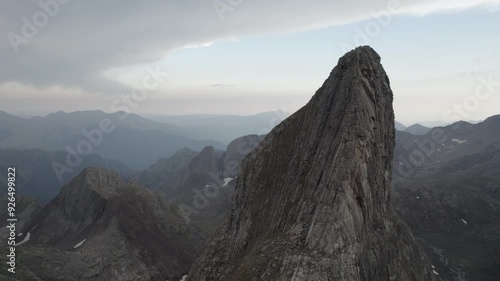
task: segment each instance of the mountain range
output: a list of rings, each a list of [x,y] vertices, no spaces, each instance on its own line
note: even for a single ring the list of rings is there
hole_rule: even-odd
[[[500,114],[477,124],[462,121],[447,126],[431,128],[415,125],[408,128],[394,120],[390,82],[375,51],[368,47],[361,47],[345,55],[307,105],[289,117],[271,126],[267,135],[235,135],[241,132],[254,132],[253,123],[243,118],[241,131],[233,130],[238,118],[231,116],[219,116],[220,120],[234,120],[215,141],[203,141],[211,134],[195,127],[197,117],[204,126],[213,121],[213,131],[221,124],[205,116],[179,118],[179,123],[165,124],[129,114],[123,121],[120,113],[86,112],[67,113],[60,112],[43,117],[24,119],[0,112],[0,143],[0,165],[5,168],[13,165],[19,168],[17,183],[18,256],[22,257],[15,277],[1,269],[0,276],[4,280],[341,280],[497,281],[500,277],[500,168]],[[99,126],[102,119],[109,119],[120,132],[138,141],[145,136],[185,141],[187,145],[171,146],[168,154],[155,140],[138,148],[123,140],[113,139],[119,146],[126,147],[143,164],[127,166],[134,157],[102,157],[120,154],[100,144],[59,180],[53,168],[54,163],[67,164],[68,153],[62,145]],[[7,239],[6,207],[0,210],[0,240]],[[138,132],[145,132],[143,137],[131,136]],[[6,179],[0,175],[0,182],[6,185]]]
[[[206,139],[215,140],[226,144],[239,137],[252,134],[263,135],[267,134],[277,125],[288,117],[289,113],[282,111],[271,111],[248,116],[236,115],[197,115],[175,116],[153,116],[149,119],[174,125],[191,133],[201,139]]]
[[[0,149],[0,168],[5,171],[10,167],[16,167],[17,172],[16,177],[17,187],[17,194],[33,197],[41,203],[46,204],[58,194],[61,188],[80,173],[85,168],[90,166],[108,168],[112,169],[124,176],[133,173],[130,168],[118,161],[107,160],[96,154],[92,154],[82,157],[81,163],[74,167],[66,166],[66,168],[61,168],[57,165],[65,165],[68,154],[64,151],[50,151],[38,149]],[[0,173],[0,184],[7,186],[7,173]],[[1,189],[0,195],[5,195],[7,189]]]
[[[225,148],[223,144],[215,141],[196,139],[182,129],[172,125],[153,121],[134,114],[128,114],[124,112],[117,112],[109,114],[101,111],[86,111],[67,113],[61,111],[42,117],[22,118],[13,116],[0,111],[0,148],[63,150],[68,154],[78,155],[82,157],[89,154],[97,154],[106,159],[117,160],[134,169],[143,169],[150,165],[160,158],[170,156],[178,150],[187,147],[195,150],[199,150],[206,146],[211,145],[217,148]]]
[[[422,238],[428,252],[441,275],[449,280],[465,280],[492,281],[500,279],[500,193],[500,115],[495,115],[476,125],[463,121],[444,127],[433,128],[427,135],[417,136],[402,132],[398,133],[398,142],[394,159],[394,205],[402,214],[403,218],[418,237]]]

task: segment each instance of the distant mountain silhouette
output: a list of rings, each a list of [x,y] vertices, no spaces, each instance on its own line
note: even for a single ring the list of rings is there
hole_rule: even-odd
[[[417,123],[418,124],[414,124],[404,129],[403,131],[407,132],[414,135],[424,135],[428,133],[431,129],[432,128],[429,128]]]
[[[191,149],[198,150],[206,146],[211,145],[217,148],[223,148],[224,144],[214,141],[194,139],[188,133],[177,127],[172,125],[153,121],[134,114],[126,114],[122,112],[117,112],[110,114],[99,111],[81,111],[69,113],[60,111],[43,117],[34,117],[26,119],[13,116],[4,112],[0,114],[0,148],[12,148],[23,149],[38,148],[48,150],[66,150],[68,145],[71,152],[83,154],[89,151],[94,154],[98,154],[107,159],[118,160],[135,169],[142,169],[152,164],[160,158],[169,156],[181,148],[187,147]]]
[[[273,111],[271,112],[266,112],[254,115],[245,116],[233,115],[211,115],[207,114],[203,115],[171,116],[159,116],[151,117],[151,119],[175,125],[202,139],[209,139],[218,141],[227,144],[231,141],[239,137],[252,134],[263,135],[269,132],[290,114],[282,111]]]
[[[104,159],[98,155],[92,154],[82,158],[82,163],[74,167],[66,166],[68,170],[54,170],[54,163],[59,163],[62,165],[66,165],[67,152],[63,151],[49,151],[38,149],[26,149],[22,150],[16,149],[0,149],[0,169],[6,171],[8,167],[16,166],[17,195],[27,195],[35,198],[43,204],[47,203],[57,195],[62,187],[81,172],[85,168],[91,166],[114,169],[124,176],[133,173],[130,168],[118,161],[113,161]],[[6,187],[7,183],[6,173],[0,173],[0,184]],[[0,194],[5,194],[6,189],[1,189]]]
[[[407,127],[401,123],[397,121],[395,121],[395,129],[400,131],[404,131]]]

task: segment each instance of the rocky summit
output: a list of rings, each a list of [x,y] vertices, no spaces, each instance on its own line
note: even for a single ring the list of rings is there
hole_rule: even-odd
[[[16,251],[22,259],[13,280],[55,280],[62,281],[81,280],[104,281],[149,280],[178,280],[187,273],[193,261],[201,252],[204,246],[204,234],[194,227],[186,225],[177,208],[155,193],[132,182],[123,181],[115,171],[99,168],[87,168],[61,190],[60,194],[34,216],[22,229]],[[0,281],[4,277],[0,271]]]
[[[272,130],[259,146],[244,159],[237,181],[235,198],[229,214],[205,252],[194,264],[188,276],[188,280],[202,281],[215,280],[307,280],[324,281],[328,280],[371,281],[385,280],[400,281],[420,281],[437,280],[429,260],[419,247],[408,227],[400,220],[391,207],[391,174],[395,135],[392,103],[393,97],[389,80],[381,64],[379,55],[369,47],[359,47],[342,57],[327,79],[308,104]]]

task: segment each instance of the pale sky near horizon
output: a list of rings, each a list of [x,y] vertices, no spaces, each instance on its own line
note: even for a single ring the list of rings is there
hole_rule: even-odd
[[[272,110],[295,111],[305,104],[321,85],[344,52],[357,45],[370,45],[380,54],[394,93],[394,106],[397,120],[407,124],[424,121],[481,120],[500,112],[500,59],[498,52],[500,45],[500,0],[402,0],[398,1],[366,0],[351,1],[319,0],[308,1],[294,0],[265,1],[261,0],[178,0],[141,2],[140,8],[135,1],[110,1],[106,2],[67,0],[65,5],[53,0],[40,0],[48,5],[45,9],[37,2],[10,1],[0,3],[0,33],[4,34],[0,46],[0,109],[11,113],[40,114],[61,110],[68,111],[100,109],[109,112],[119,107],[121,95],[129,95],[134,88],[144,89],[142,81],[148,76],[148,68],[169,74],[158,85],[149,89],[145,99],[134,102],[129,111],[140,114],[190,114],[209,113],[246,115]],[[27,21],[35,26],[36,32],[22,33]]]

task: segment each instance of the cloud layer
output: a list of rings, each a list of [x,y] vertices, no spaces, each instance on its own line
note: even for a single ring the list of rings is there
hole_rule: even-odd
[[[256,34],[294,31],[349,23],[369,18],[375,14],[397,6],[397,13],[419,15],[429,13],[468,8],[480,5],[491,6],[498,4],[500,0],[403,0],[399,1],[375,0],[342,1],[336,0],[278,0],[274,1],[254,0],[156,0],[140,2],[129,0],[97,1],[56,0],[22,1],[7,0],[0,4],[0,32],[3,36],[0,47],[2,66],[0,70],[0,83],[14,82],[42,88],[59,87],[75,89],[79,88],[84,92],[104,94],[122,93],[129,87],[117,81],[110,81],[103,73],[109,69],[157,61],[168,55],[169,51],[179,48],[197,48],[221,39],[227,39]]]

